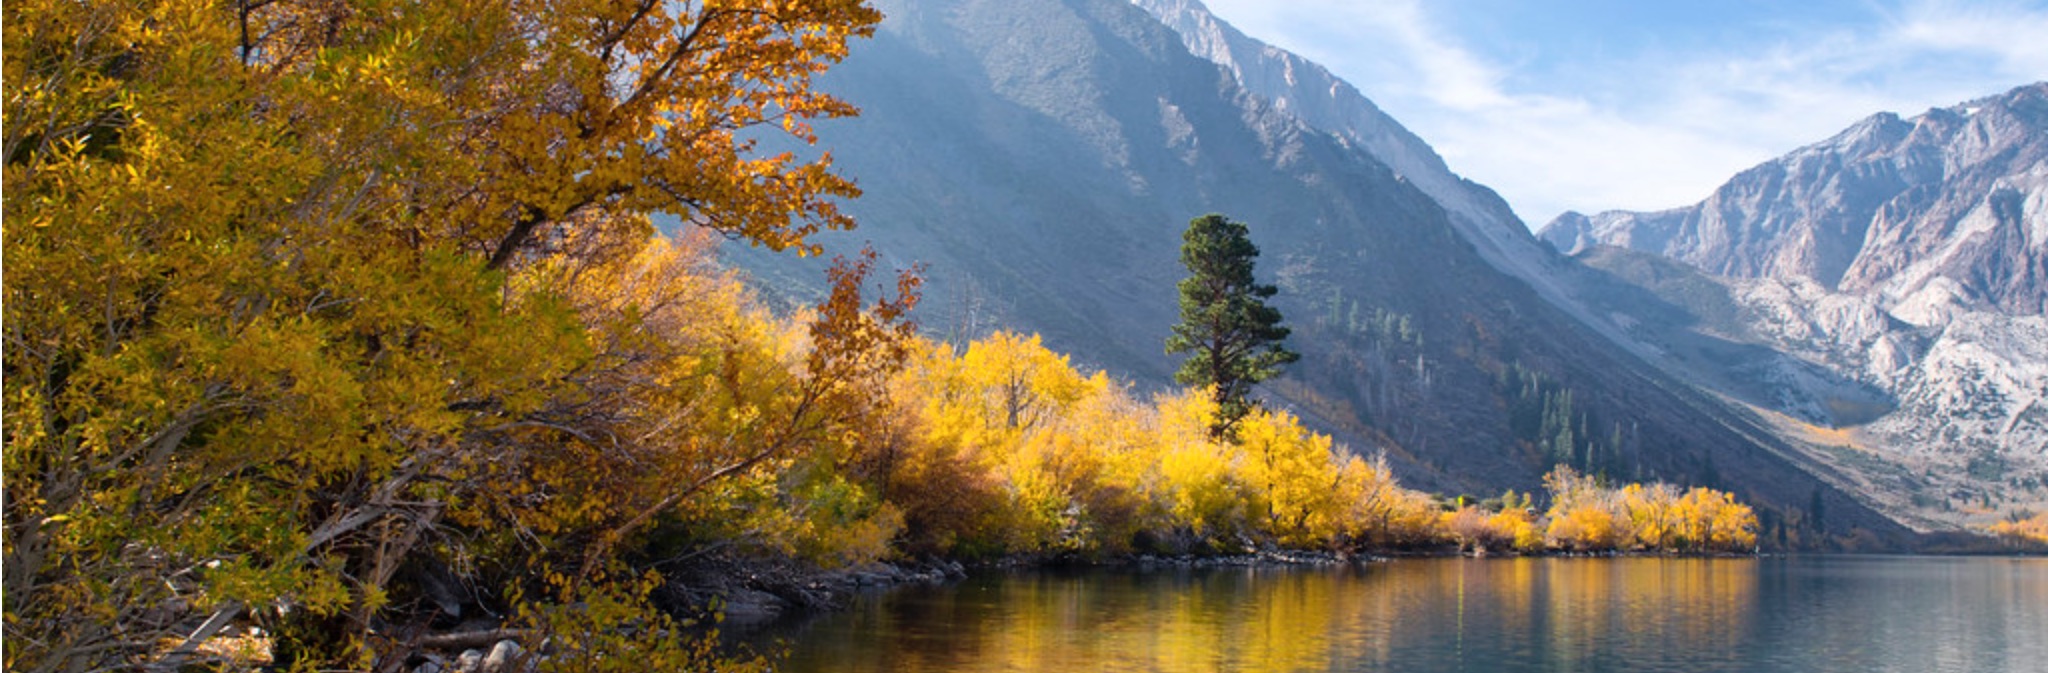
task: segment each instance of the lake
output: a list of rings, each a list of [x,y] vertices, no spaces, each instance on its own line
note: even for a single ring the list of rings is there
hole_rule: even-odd
[[[787,671],[1052,671],[1066,673],[1097,671],[1745,671],[2048,672],[2048,559],[1807,556],[1715,559],[1624,558],[1409,559],[1341,567],[1045,570],[992,572],[949,585],[910,587],[863,597],[845,611],[768,627],[750,638],[785,642]]]

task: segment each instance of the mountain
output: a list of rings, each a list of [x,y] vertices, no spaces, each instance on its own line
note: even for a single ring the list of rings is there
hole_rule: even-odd
[[[1195,0],[1132,0],[1177,32],[1190,52],[1224,68],[1242,88],[1315,129],[1338,136],[1339,141],[1364,151],[1438,204],[1461,237],[1489,264],[1526,284],[1557,307],[1573,312],[1581,307],[1569,298],[1570,272],[1561,269],[1525,225],[1493,190],[1455,174],[1433,148],[1378,108],[1354,86],[1320,66],[1297,55],[1248,36],[1219,19]]]
[[[1194,5],[1114,0],[883,0],[884,26],[818,83],[863,109],[862,116],[817,125],[840,170],[858,180],[866,195],[844,205],[862,224],[859,230],[816,238],[833,253],[871,245],[897,266],[922,264],[928,281],[921,319],[927,331],[956,342],[1002,327],[1042,333],[1048,345],[1154,390],[1165,388],[1174,365],[1162,345],[1176,314],[1179,235],[1191,217],[1218,211],[1250,224],[1262,278],[1282,288],[1277,302],[1295,331],[1289,344],[1305,356],[1267,395],[1359,453],[1386,452],[1407,483],[1442,492],[1479,494],[1538,489],[1542,473],[1560,462],[1626,479],[1656,479],[1730,487],[1761,508],[1778,541],[1854,535],[1868,544],[1898,543],[1907,530],[1868,507],[1862,495],[1819,477],[1751,411],[1696,389],[1622,348],[1564,299],[1568,264],[1536,240],[1491,191],[1455,176],[1427,145],[1320,67],[1247,39]],[[766,291],[802,303],[823,275],[816,261],[735,248],[724,254]]]
[[[1740,173],[1698,205],[1653,213],[1609,212],[1590,217],[1570,212],[1547,225],[1539,235],[1586,267],[1576,292],[1630,347],[1675,375],[1776,418],[1774,433],[1832,474],[1838,486],[1866,493],[1879,508],[1921,529],[1953,528],[2048,504],[2048,292],[2048,82],[1906,119],[1879,113],[1826,140]]]
[[[1137,0],[1133,1],[1175,30],[1191,53],[1222,66],[1243,89],[1272,103],[1275,108],[1314,128],[1337,135],[1341,141],[1362,150],[1434,200],[1449,216],[1462,235],[1496,266],[1508,265],[1510,260],[1530,257],[1522,247],[1533,239],[1524,225],[1492,190],[1454,174],[1435,150],[1378,108],[1357,89],[1319,65],[1248,36],[1209,13],[1204,6],[1191,0]]]
[[[2009,315],[2040,315],[2048,311],[2048,189],[2048,82],[2019,87],[2008,93],[1903,119],[1892,113],[1875,114],[1834,137],[1742,172],[1697,205],[1654,213],[1608,212],[1591,217],[1569,212],[1546,226],[1540,236],[1567,253],[1593,245],[1611,245],[1659,254],[1718,275],[1740,278],[1809,278],[1827,289],[1902,301],[1945,278],[1967,298]]]

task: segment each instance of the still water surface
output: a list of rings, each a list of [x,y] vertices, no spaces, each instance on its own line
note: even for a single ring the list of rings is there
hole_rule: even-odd
[[[1424,559],[1331,568],[1039,571],[987,574],[945,586],[905,588],[864,598],[848,611],[767,629],[752,638],[781,640],[789,650],[783,670],[915,673],[929,671],[1188,671],[1847,671],[2048,673],[2048,559],[1874,557],[1789,557],[1750,559]]]

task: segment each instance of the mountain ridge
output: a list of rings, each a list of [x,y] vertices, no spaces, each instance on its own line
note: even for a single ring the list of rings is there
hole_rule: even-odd
[[[1305,360],[1266,394],[1359,453],[1386,452],[1408,483],[1457,494],[1539,489],[1542,472],[1561,462],[1633,478],[1739,486],[1781,533],[1814,536],[1821,527],[1805,509],[1822,492],[1836,533],[1858,529],[1896,544],[1902,529],[1799,467],[1756,423],[1636,360],[1542,296],[1556,291],[1522,277],[1557,262],[1488,190],[1460,187],[1489,197],[1514,253],[1485,243],[1490,237],[1356,141],[1304,122],[1272,98],[1241,86],[1231,71],[1187,50],[1185,37],[1139,6],[1110,0],[884,1],[891,20],[819,84],[865,109],[862,117],[817,125],[842,170],[858,179],[867,196],[845,205],[862,229],[815,239],[839,253],[869,241],[896,265],[926,264],[929,291],[922,318],[932,332],[969,339],[997,326],[1041,333],[1048,345],[1088,364],[1131,376],[1141,388],[1164,389],[1172,366],[1161,346],[1174,312],[1179,232],[1190,217],[1218,211],[1251,224],[1262,282],[1273,282]],[[732,249],[726,258],[771,288],[815,287],[816,263]],[[1568,406],[1572,433],[1542,423],[1544,404]],[[1465,185],[1446,170],[1441,185]]]
[[[1536,238],[1505,200],[1491,189],[1456,174],[1426,142],[1382,110],[1353,85],[1310,60],[1242,33],[1208,11],[1199,0],[1132,0],[1181,35],[1189,52],[1225,68],[1244,89],[1273,102],[1275,108],[1318,130],[1332,134],[1371,155],[1441,205],[1458,231],[1491,265],[1528,284],[1553,303],[1569,311],[1576,309]]]
[[[1777,433],[1867,492],[1891,514],[1924,530],[1983,524],[1993,515],[2048,504],[2048,351],[2041,300],[2048,292],[2048,130],[2048,83],[2036,83],[1906,119],[1891,113],[1873,114],[1830,138],[1739,173],[1699,204],[1657,212],[1566,213],[1538,235],[1592,270],[1579,294],[1606,300],[1611,323],[1661,366],[1768,414],[1782,414]],[[1695,276],[1676,286],[1643,257],[1680,265]],[[1633,288],[1649,291],[1656,299],[1627,298]]]
[[[1901,302],[1941,276],[1956,282],[1972,297],[2010,315],[2039,315],[2048,310],[2048,225],[2038,213],[2048,210],[2048,81],[1945,108],[1936,108],[1909,119],[1887,112],[1873,114],[1832,137],[1742,171],[1698,204],[1654,212],[1609,211],[1590,216],[1570,211],[1545,225],[1537,235],[1564,253],[1576,252],[1592,245],[1617,245],[1675,258],[1714,274],[1739,278],[1810,278],[1832,291],[1881,294],[1888,302]]]

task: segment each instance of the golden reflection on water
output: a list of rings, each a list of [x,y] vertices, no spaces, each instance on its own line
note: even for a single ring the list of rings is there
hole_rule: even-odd
[[[784,671],[1044,671],[1066,673],[1097,671],[1516,671],[1783,672],[1823,670],[1934,673],[2043,670],[2048,645],[2048,559],[1821,557],[1746,559],[1414,559],[1347,568],[1028,572],[982,576],[942,587],[906,588],[778,633],[793,643]]]
[[[1604,657],[1610,665],[1618,650],[1652,658],[1672,649],[1741,650],[1756,589],[1755,559],[1451,559],[1409,560],[1338,569],[1232,569],[1079,575],[1041,573],[974,580],[964,586],[903,595],[855,615],[861,633],[803,649],[792,670],[957,671],[1250,671],[1391,670],[1420,656],[1446,670],[1487,670],[1498,661],[1545,662],[1549,670],[1585,669]],[[1502,634],[1539,634],[1509,639]]]
[[[1619,559],[1601,562],[1563,560],[1545,565],[1552,654],[1555,663],[1590,662],[1617,647],[1633,650],[1649,650],[1668,642],[1684,643],[1688,649],[1721,653],[1742,651],[1756,586],[1753,559]]]

